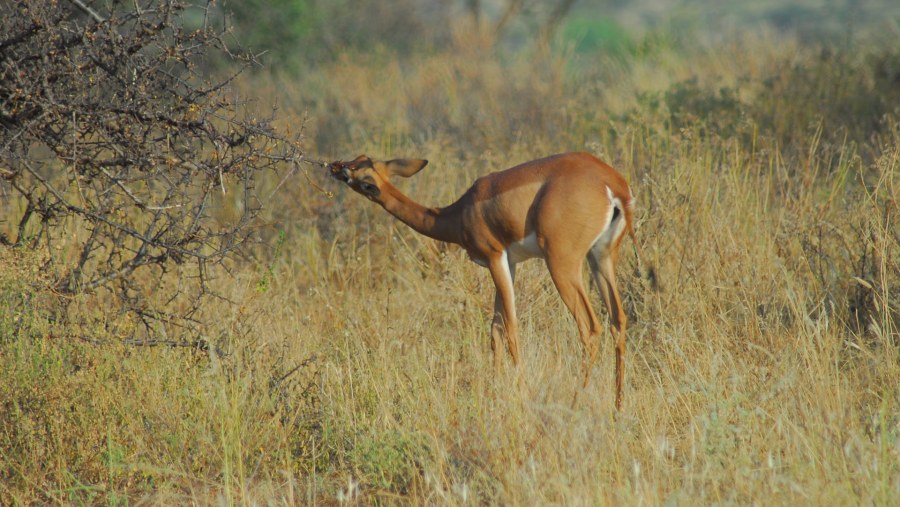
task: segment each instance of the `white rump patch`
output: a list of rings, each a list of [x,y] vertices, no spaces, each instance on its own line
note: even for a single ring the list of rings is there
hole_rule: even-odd
[[[606,188],[608,198],[611,204],[604,222],[606,224],[603,229],[593,243],[592,250],[606,251],[621,235],[624,231],[625,225],[623,203],[612,192],[608,185]],[[616,209],[620,210],[616,215]]]

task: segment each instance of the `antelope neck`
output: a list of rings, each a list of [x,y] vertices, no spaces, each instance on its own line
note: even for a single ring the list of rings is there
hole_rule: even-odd
[[[460,244],[461,240],[461,227],[460,214],[453,204],[444,208],[432,208],[426,207],[414,201],[388,182],[382,187],[381,204],[385,210],[419,233],[440,241]]]

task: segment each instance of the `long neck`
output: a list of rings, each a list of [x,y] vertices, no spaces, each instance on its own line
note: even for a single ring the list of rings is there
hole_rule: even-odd
[[[401,221],[419,233],[440,241],[455,243],[461,243],[461,227],[460,216],[453,205],[446,208],[428,208],[412,200],[388,182],[382,189],[380,203],[384,209]]]

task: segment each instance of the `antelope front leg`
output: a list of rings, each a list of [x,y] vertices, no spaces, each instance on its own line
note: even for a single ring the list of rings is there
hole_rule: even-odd
[[[505,336],[505,331],[503,317],[503,305],[500,293],[497,291],[495,295],[494,304],[494,310],[493,319],[491,327],[491,347],[493,358],[495,373],[499,374],[501,369],[501,358],[503,343]]]
[[[492,349],[494,353],[495,367],[498,371],[500,362],[499,355],[500,340],[503,333],[506,337],[508,349],[514,363],[517,367],[520,363],[519,348],[513,284],[514,267],[508,263],[505,251],[500,257],[491,260],[488,266],[496,288],[494,315],[492,326]]]

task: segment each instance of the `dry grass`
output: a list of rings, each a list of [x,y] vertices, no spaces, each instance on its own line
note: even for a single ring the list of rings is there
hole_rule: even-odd
[[[292,81],[271,77],[244,84],[257,95],[272,97],[297,118],[307,113],[314,121],[307,135],[322,156],[421,156],[432,164],[402,187],[425,204],[447,204],[479,175],[555,151],[591,150],[623,169],[639,198],[638,236],[645,259],[657,269],[660,291],[638,276],[637,261],[626,242],[620,278],[630,318],[625,406],[614,414],[611,340],[605,339],[590,386],[572,409],[582,357],[572,322],[539,261],[523,264],[517,278],[524,362],[520,386],[511,367],[497,377],[491,373],[487,326],[493,289],[488,276],[460,251],[416,235],[378,208],[311,173],[309,177],[337,193],[330,199],[297,174],[273,197],[271,250],[218,282],[239,305],[209,305],[209,335],[223,353],[90,344],[73,335],[116,339],[128,329],[89,295],[74,306],[102,327],[74,330],[57,323],[53,294],[41,283],[37,259],[1,250],[0,278],[0,503],[299,504],[332,503],[549,504],[895,504],[900,496],[900,365],[897,203],[900,196],[900,132],[895,116],[864,132],[849,114],[865,108],[860,93],[885,96],[877,80],[842,81],[837,89],[808,88],[785,77],[788,62],[807,72],[829,72],[794,41],[774,41],[769,33],[710,50],[654,46],[629,61],[586,61],[564,53],[539,53],[504,59],[460,38],[452,51],[409,62],[348,60]],[[845,104],[855,105],[842,113],[818,109],[818,101]],[[782,102],[767,89],[806,100],[798,106]]]

